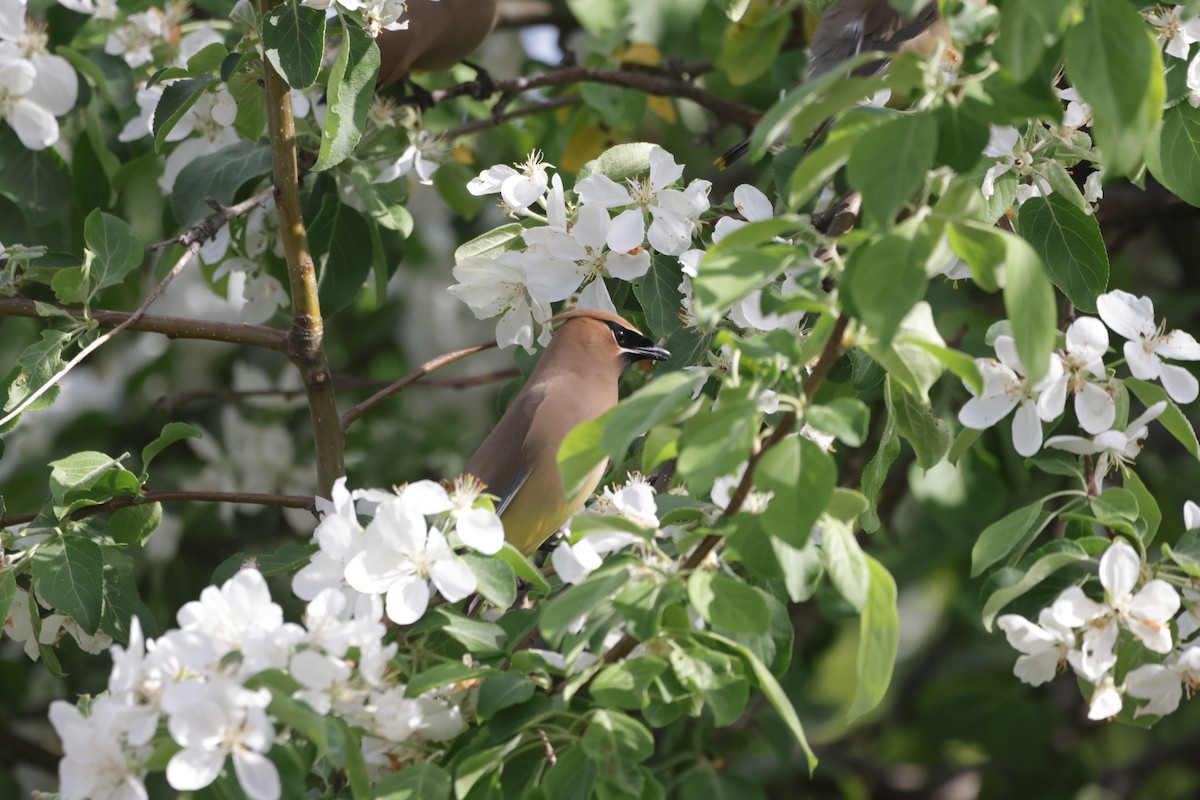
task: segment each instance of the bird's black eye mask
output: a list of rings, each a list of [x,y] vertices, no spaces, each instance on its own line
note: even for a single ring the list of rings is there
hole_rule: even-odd
[[[670,355],[667,350],[654,344],[652,340],[637,332],[610,321],[604,321],[612,333],[615,342],[622,351],[622,358],[626,365],[645,359],[662,360],[668,359]]]

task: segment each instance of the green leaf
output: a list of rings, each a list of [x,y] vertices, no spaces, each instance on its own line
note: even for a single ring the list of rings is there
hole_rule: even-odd
[[[512,569],[516,576],[531,584],[534,590],[544,596],[548,596],[551,592],[550,586],[537,568],[532,565],[526,557],[510,544],[506,542],[502,550],[497,553],[495,557],[505,562]]]
[[[359,26],[351,25],[343,28],[343,43],[331,69],[327,88],[328,107],[323,125],[319,155],[313,170],[322,171],[341,163],[353,152],[367,124],[367,117],[374,94],[376,80],[380,65],[380,52],[373,39]]]
[[[867,556],[870,575],[870,585],[866,603],[861,611],[857,663],[857,682],[854,699],[847,715],[847,722],[852,721],[876,707],[882,700],[890,684],[899,644],[899,620],[896,583],[889,571],[875,559]]]
[[[83,451],[50,463],[51,474],[49,483],[52,497],[57,505],[63,505],[68,492],[83,490],[91,486],[105,473],[119,466],[120,461],[98,451]]]
[[[1106,172],[1111,177],[1133,174],[1140,164],[1144,145],[1161,115],[1166,92],[1159,48],[1134,4],[1126,2],[1095,2],[1087,4],[1082,20],[1067,32],[1065,52],[1067,67],[1074,86],[1093,110],[1093,133],[1104,158]]]
[[[73,196],[70,170],[54,148],[31,152],[20,140],[10,126],[4,124],[0,129],[0,194],[10,199],[30,218],[43,225],[57,220],[70,206]]]
[[[743,86],[760,77],[772,67],[779,56],[780,50],[790,28],[788,15],[779,8],[763,3],[750,4],[747,14],[735,24],[726,28],[716,65],[734,86]]]
[[[684,409],[691,405],[693,393],[707,380],[707,374],[702,371],[688,372],[678,371],[659,376],[616,406],[608,417],[601,439],[605,451],[615,459],[623,458],[631,443],[655,425],[674,418]]]
[[[140,504],[120,509],[113,513],[109,521],[108,528],[115,541],[122,544],[143,544],[158,527],[162,517],[162,507],[159,502]]]
[[[540,786],[546,797],[556,800],[588,800],[593,796],[592,792],[597,779],[598,765],[588,757],[582,747],[573,747],[557,755],[555,763],[547,770]]]
[[[900,114],[865,132],[858,141],[847,164],[846,180],[863,195],[862,208],[864,217],[869,224],[878,228],[887,228],[896,213],[918,189],[932,163],[937,148],[938,128],[935,118],[929,113]],[[897,153],[904,153],[903,158],[898,158]]]
[[[324,10],[306,7],[297,2],[286,2],[275,8],[264,21],[262,29],[262,39],[266,57],[279,75],[283,77],[293,89],[305,89],[314,83],[320,70],[325,36],[326,15]]]
[[[1154,539],[1162,521],[1162,513],[1154,496],[1133,470],[1125,470],[1124,475],[1124,487],[1131,492],[1135,499],[1139,510],[1140,520],[1145,526],[1141,537],[1147,547]]]
[[[972,221],[962,221],[956,220],[950,222],[946,229],[948,241],[954,253],[964,260],[970,268],[973,280],[984,290],[990,292],[996,291],[1000,285],[999,271],[1005,260],[1006,248],[1004,239],[995,227]]]
[[[758,426],[757,403],[752,397],[739,401],[723,401],[717,410],[695,415],[684,424],[680,444],[680,452],[677,463],[680,474],[697,493],[707,492],[716,478],[734,472],[739,464],[746,461],[753,447]]]
[[[207,75],[202,77],[177,80],[163,87],[163,92],[154,111],[152,126],[155,153],[161,154],[167,144],[166,139],[175,126],[215,80],[215,76]],[[192,220],[179,220],[186,223]]]
[[[972,562],[971,577],[976,577],[989,567],[1013,554],[1023,551],[1045,527],[1053,516],[1042,510],[1047,498],[1041,500],[1012,512],[988,526],[979,536],[972,549]]]
[[[1007,247],[1006,279],[1004,290],[1005,307],[1011,322],[1017,353],[1025,369],[1029,385],[1035,385],[1045,375],[1055,343],[1057,330],[1057,312],[1054,289],[1046,276],[1041,260],[1034,249],[1021,238],[1013,235],[1005,235]]]
[[[621,184],[626,180],[650,172],[650,153],[657,145],[647,142],[632,142],[614,146],[583,166],[578,173],[578,181],[592,174],[601,174]]]
[[[735,652],[749,665],[764,695],[774,708],[795,738],[806,756],[811,776],[817,764],[817,759],[810,747],[795,709],[786,693],[764,663],[745,647],[717,634],[705,634],[706,637],[716,640]]]
[[[170,445],[187,438],[202,438],[201,433],[191,425],[180,422],[170,422],[164,426],[159,436],[143,448],[141,455],[141,459],[144,475],[155,457]]]
[[[648,272],[634,286],[634,291],[642,308],[645,312],[650,332],[656,336],[665,338],[680,328],[681,295],[678,289],[682,279],[682,273],[677,260],[656,253],[653,257]]]
[[[903,320],[917,302],[923,298],[927,283],[923,262],[928,252],[923,242],[915,241],[910,231],[908,236],[899,231],[892,231],[875,242],[857,248],[849,259],[842,281],[843,298],[848,312],[866,325],[882,347],[888,346]]]
[[[791,139],[797,142],[805,137],[826,119],[887,87],[888,81],[875,78],[847,77],[849,72],[857,67],[874,60],[874,55],[863,53],[842,63],[821,76],[805,81],[766,112],[751,135],[750,159],[757,162],[773,144]]]
[[[837,480],[837,467],[832,458],[815,443],[801,436],[792,436],[781,441],[763,455],[756,468],[754,478],[756,486],[763,492],[771,492],[773,496],[761,516],[763,528],[771,535],[796,548],[803,547],[809,539],[812,529],[832,496]]]
[[[936,163],[947,165],[960,174],[971,170],[981,159],[981,154],[989,140],[989,129],[987,123],[969,114],[963,106],[946,103],[934,110],[934,117],[938,125]]]
[[[554,598],[546,605],[539,625],[544,637],[553,645],[557,644],[570,626],[581,617],[601,607],[608,598],[624,586],[629,577],[628,570],[619,569],[611,572],[598,572]]]
[[[864,350],[887,371],[887,375],[924,404],[929,402],[928,391],[946,370],[941,361],[913,342],[918,340],[944,347],[945,343],[938,332],[934,322],[930,305],[925,300],[916,304],[903,322],[890,348],[881,348],[871,341],[862,346]]]
[[[449,800],[451,789],[451,778],[443,769],[427,761],[414,761],[398,771],[390,773],[377,783],[373,790],[374,800]]]
[[[1167,407],[1158,420],[1185,448],[1194,457],[1200,460],[1200,443],[1190,422],[1161,386],[1130,377],[1124,380],[1124,384],[1138,399],[1142,404],[1148,407],[1160,401],[1166,401]]]
[[[753,587],[728,576],[706,572],[697,572],[687,581],[688,595],[691,604],[710,625],[728,633],[745,633],[752,636],[763,636],[768,630],[768,610],[764,600]]]
[[[1154,177],[1174,194],[1193,206],[1200,206],[1200,108],[1193,108],[1189,102],[1182,102],[1165,111],[1161,122],[1155,129],[1146,145],[1145,155],[1147,167]]]
[[[7,568],[0,569],[0,620],[7,620],[12,604],[15,599],[17,586],[14,572],[11,568]]]
[[[487,601],[501,610],[506,609],[515,602],[517,591],[514,571],[507,562],[499,558],[471,553],[465,553],[459,557],[469,567],[476,578],[478,591]]]
[[[849,447],[859,447],[864,441],[868,433],[870,417],[870,410],[866,404],[856,398],[842,397],[821,405],[812,405],[805,409],[804,416],[806,422],[816,429],[835,436]]]
[[[562,483],[567,497],[573,497],[580,493],[589,482],[589,478],[598,470],[602,470],[608,456],[602,444],[605,429],[614,412],[610,410],[599,417],[580,424],[569,432],[559,447],[557,457]]]
[[[417,697],[431,689],[489,674],[493,670],[475,666],[469,666],[460,661],[450,661],[440,663],[410,677],[406,685],[405,696],[411,698]]]
[[[930,405],[919,401],[889,379],[886,388],[887,405],[895,422],[896,430],[913,448],[918,466],[926,470],[931,469],[945,457],[951,445],[950,429],[946,422],[936,417]]]
[[[766,285],[781,273],[796,255],[793,247],[774,245],[754,249],[729,239],[751,228],[768,232],[773,236],[791,226],[781,219],[751,223],[710,248],[705,254],[698,268],[699,275],[692,282],[695,314],[702,327],[715,327],[733,304],[751,292]]]
[[[1008,0],[1001,9],[999,33],[994,47],[995,59],[1019,81],[1028,79],[1041,62],[1046,49],[1047,32],[1044,28],[1044,23],[1034,6],[1045,0]]]
[[[17,358],[17,364],[21,368],[8,387],[8,395],[3,407],[4,411],[10,411],[53,378],[66,365],[61,356],[64,346],[72,339],[68,333],[56,330],[42,330],[40,340],[26,347]],[[28,410],[42,410],[52,405],[61,389],[55,384],[28,407]]]
[[[983,607],[982,618],[985,629],[990,632],[995,618],[1000,611],[1011,602],[1029,591],[1051,575],[1063,568],[1087,559],[1089,554],[1078,544],[1069,540],[1056,540],[1039,550],[1032,565],[1022,574],[1015,570],[1011,573],[1018,576],[1015,581],[994,590],[988,597]],[[996,578],[1002,575],[998,572]]]
[[[864,469],[861,482],[861,488],[868,501],[868,509],[861,515],[860,523],[866,532],[872,533],[880,529],[881,523],[877,510],[879,496],[891,466],[899,454],[901,448],[900,441],[896,433],[896,426],[891,408],[886,410],[887,418],[877,451]]]
[[[377,795],[370,783],[368,770],[362,750],[361,740],[357,733],[342,719],[334,720],[342,734],[342,738],[345,743],[343,760],[345,772],[350,784],[351,794],[354,800],[373,800]]]
[[[205,202],[209,197],[224,205],[231,204],[240,188],[248,182],[269,174],[272,168],[270,147],[243,140],[215,152],[192,160],[180,172],[175,182],[171,197],[172,210],[177,220],[184,225],[191,225],[211,214],[213,209]]]
[[[973,358],[962,352],[911,337],[905,337],[905,343],[919,347],[932,355],[954,374],[972,387],[980,394],[983,390],[983,378]]]
[[[656,656],[637,656],[620,662],[608,665],[597,674],[589,686],[589,692],[596,701],[604,706],[617,707],[635,710],[645,708],[649,701],[647,691],[654,682],[669,666],[668,662]]]
[[[85,242],[94,255],[91,265],[90,276],[93,283],[92,294],[108,286],[120,284],[128,273],[142,262],[143,246],[125,221],[95,209],[86,219],[84,225]]]
[[[504,651],[507,644],[507,635],[503,628],[496,623],[467,617],[456,611],[446,607],[440,607],[428,613],[432,623],[446,634],[461,644],[469,653],[485,656],[498,654]]]
[[[1094,516],[1107,526],[1132,523],[1139,518],[1139,510],[1137,498],[1129,489],[1111,487],[1104,490],[1102,494],[1091,499],[1090,506]]]
[[[32,580],[39,596],[59,612],[74,619],[85,632],[92,636],[98,630],[103,609],[104,586],[103,573],[103,554],[100,546],[82,535],[55,536],[37,547],[32,556]]]
[[[324,198],[320,211],[309,229],[309,238],[317,264],[319,293],[322,314],[327,318],[352,304],[362,290],[372,264],[370,226],[361,214],[331,193]]]
[[[846,163],[863,132],[859,127],[847,130],[836,130],[820,145],[804,156],[796,166],[788,182],[787,191],[787,208],[791,211],[796,211],[822,190]]]
[[[532,680],[524,675],[512,672],[500,672],[485,676],[480,685],[477,704],[477,711],[484,720],[490,719],[495,713],[506,708],[526,702],[533,697],[536,687]]]
[[[1032,245],[1045,267],[1049,278],[1081,312],[1096,313],[1095,298],[1107,289],[1109,269],[1107,251],[1095,216],[1080,210],[1060,194],[1056,193],[1046,197],[1030,198],[1021,208],[1019,219],[1019,234]]]
[[[826,571],[840,594],[860,613],[867,602],[871,578],[866,556],[857,542],[851,524],[825,516],[822,525],[822,544]]]

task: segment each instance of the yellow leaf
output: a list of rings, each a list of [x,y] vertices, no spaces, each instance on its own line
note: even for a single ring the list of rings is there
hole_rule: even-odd
[[[659,65],[662,60],[661,52],[654,45],[647,43],[633,43],[620,56],[619,61],[623,63],[654,67]]]
[[[673,125],[677,120],[677,116],[675,107],[673,103],[669,98],[660,96],[648,96],[647,101],[647,109],[668,123]]]
[[[474,159],[469,147],[464,144],[460,144],[451,150],[449,154],[451,159],[459,163],[470,165],[474,163]]]
[[[599,126],[586,126],[575,131],[568,142],[563,155],[560,160],[560,166],[563,171],[572,172],[577,172],[583,165],[597,157],[614,143],[609,131],[602,130]]]

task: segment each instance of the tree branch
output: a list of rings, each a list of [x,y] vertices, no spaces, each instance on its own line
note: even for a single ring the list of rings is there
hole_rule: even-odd
[[[442,367],[471,355],[496,347],[496,342],[488,342],[438,356],[425,363],[419,368],[400,379],[348,410],[341,418],[341,429],[345,430],[366,411],[391,396],[401,391],[430,373]]]
[[[541,103],[536,103],[493,115],[487,118],[473,121],[442,132],[440,136],[447,140],[493,127],[516,118],[555,110],[559,108],[577,105],[582,102],[582,98],[575,96],[566,96],[557,98]]]
[[[176,243],[185,247],[212,239],[230,220],[240,216],[265,203],[273,194],[273,188],[268,188],[233,206],[225,207],[210,198],[206,202],[216,213],[202,220],[186,231],[175,237],[149,246],[149,251],[156,252]]]
[[[690,79],[713,69],[707,62],[696,62],[656,71],[625,69],[614,70],[580,66],[568,66],[518,78],[494,81],[494,87],[502,96],[498,107],[502,107],[510,97],[538,88],[585,82],[600,83],[638,90],[650,95],[677,97],[691,100],[723,120],[738,124],[747,129],[752,128],[761,116],[761,111],[744,104],[719,97],[695,85]],[[468,94],[477,89],[474,81],[431,92],[434,104]]]
[[[269,327],[244,323],[225,323],[186,318],[145,314],[125,326],[130,330],[158,333],[173,339],[180,338],[250,345],[281,352],[285,349],[285,332]],[[0,298],[0,316],[40,318],[35,301],[27,298]],[[117,328],[134,316],[131,312],[104,310],[92,310],[89,315],[101,328]],[[47,304],[64,310],[76,317],[84,317],[84,309],[55,304]]]
[[[137,497],[120,498],[80,509],[72,515],[72,519],[80,519],[133,506],[156,502],[210,502],[257,505],[304,509],[316,516],[315,498],[311,496],[258,493],[208,491],[173,491],[148,491]],[[37,513],[0,517],[0,529],[31,522],[38,518]]]
[[[287,354],[300,372],[306,391],[313,428],[317,464],[318,494],[329,497],[335,480],[344,474],[344,437],[337,411],[332,378],[323,344],[323,328],[314,263],[309,248],[301,208],[294,122],[289,85],[264,58],[269,133],[273,160],[274,194],[289,275],[293,314],[292,325],[287,337]],[[267,11],[279,4],[279,0],[267,0],[263,11]]]
[[[762,457],[794,430],[798,419],[795,411],[790,411],[783,415],[775,429],[750,457],[743,475],[719,519],[725,519],[738,512],[752,489],[755,469]],[[810,401],[824,381],[833,365],[845,352],[845,335],[849,322],[848,316],[843,312],[839,316],[817,362],[803,384],[805,398]],[[827,235],[833,237],[844,235],[851,229],[857,220],[860,198],[856,193],[850,193],[839,201],[837,211],[829,223]],[[723,537],[717,534],[710,534],[704,537],[683,563],[679,571],[685,572],[696,569],[721,541]],[[625,633],[602,657],[605,664],[613,663],[626,657],[638,643],[638,639]],[[550,690],[553,695],[562,689],[564,682],[559,682]]]

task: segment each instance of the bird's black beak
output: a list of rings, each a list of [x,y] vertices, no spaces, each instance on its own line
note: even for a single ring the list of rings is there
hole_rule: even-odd
[[[663,361],[668,359],[671,355],[667,349],[653,344],[631,349],[626,351],[632,360],[635,361],[650,359],[657,361]]]

